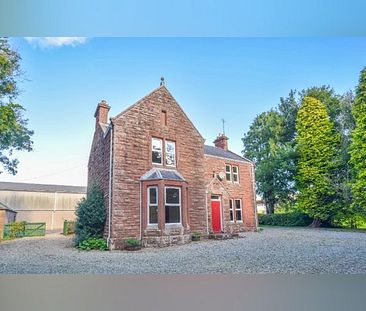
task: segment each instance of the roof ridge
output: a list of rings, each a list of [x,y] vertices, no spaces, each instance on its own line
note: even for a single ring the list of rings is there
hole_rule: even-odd
[[[133,104],[129,106],[125,109],[119,113],[114,117],[113,116],[112,120],[116,119],[134,107],[146,98],[159,90],[159,89],[164,88],[166,89],[165,85],[160,85],[160,86],[156,88],[146,95],[137,101]]]
[[[138,106],[137,105],[148,97],[150,96],[161,89],[165,89],[171,97],[182,112],[183,114],[190,123],[194,129],[195,129],[202,139],[204,139],[202,135],[187,115],[184,110],[172,94],[165,85],[164,83],[157,88],[152,91],[124,110],[111,119],[114,120],[118,118],[134,107]]]

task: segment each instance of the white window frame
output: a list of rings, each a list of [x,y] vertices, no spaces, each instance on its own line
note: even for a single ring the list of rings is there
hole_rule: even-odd
[[[242,204],[242,200],[240,199],[234,199],[235,207],[234,206],[235,216],[235,222],[242,223],[243,221],[243,215]],[[237,216],[236,212],[240,210],[241,212],[241,220],[237,220]],[[236,205],[236,201],[239,201],[240,203],[240,208],[237,208]]]
[[[225,179],[227,182],[231,182],[232,180],[232,166],[229,164],[225,164]],[[229,174],[230,178],[228,181],[227,177],[227,174]],[[229,171],[227,171],[227,167],[229,167]]]
[[[235,217],[234,205],[234,201],[233,199],[229,199],[229,212],[230,222],[233,223],[234,223]],[[232,214],[232,220],[230,216],[230,215],[230,211]],[[230,208],[230,204],[231,202],[231,206]]]
[[[158,211],[159,197],[158,187],[156,186],[148,186],[147,189],[147,193],[148,193],[147,197],[147,201],[148,223],[149,226],[157,226],[159,221],[159,215]],[[155,223],[151,223],[150,220],[150,206],[156,206],[157,210],[157,222]],[[156,203],[152,204],[150,202],[150,190],[151,188],[155,188],[156,190]]]
[[[151,154],[152,164],[158,165],[162,165],[161,166],[164,164],[164,158],[163,160],[164,152],[164,144],[163,139],[156,137],[152,137],[151,142]],[[153,149],[153,141],[155,140],[159,140],[161,143],[161,161],[160,163],[156,162],[153,161],[153,157],[152,153],[156,150]]]
[[[235,165],[233,165],[232,168],[232,181],[235,183],[239,183],[239,166]],[[234,180],[234,175],[237,176],[237,181]],[[237,170],[237,171],[235,174],[234,171],[234,166]]]
[[[182,210],[181,192],[181,188],[179,187],[169,186],[165,186],[164,189],[164,212],[165,214],[166,206],[166,205],[173,206],[179,206],[179,216],[180,222],[176,223],[169,223],[165,222],[165,218],[164,216],[164,221],[166,226],[173,225],[181,225],[182,223],[182,215],[181,208]],[[175,203],[167,203],[166,200],[167,196],[166,195],[166,191],[168,188],[171,189],[178,189],[179,193],[179,204]]]
[[[165,151],[164,155],[165,165],[169,167],[176,167],[176,142],[171,140],[165,140],[164,147],[164,153]],[[173,154],[171,153],[172,152],[168,153],[166,147],[167,149],[167,143],[173,143],[174,145],[174,164],[172,165],[168,165],[167,162],[167,154]]]

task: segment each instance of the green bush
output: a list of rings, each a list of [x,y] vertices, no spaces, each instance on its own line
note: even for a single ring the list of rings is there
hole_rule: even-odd
[[[199,238],[201,237],[201,233],[199,232],[192,232],[192,237]]]
[[[82,241],[78,246],[79,249],[84,250],[100,250],[104,251],[109,249],[108,248],[107,242],[105,239],[101,238],[89,238],[87,239]]]
[[[14,222],[9,224],[8,226],[9,230],[8,237],[11,239],[19,237],[23,237],[25,234],[25,227],[26,223],[25,221],[21,221],[19,222]]]
[[[313,220],[311,217],[306,214],[302,212],[289,212],[291,213],[269,214],[260,214],[258,215],[258,219],[259,225],[285,226],[290,226],[288,227],[297,226],[307,226],[311,224]]]
[[[141,241],[137,239],[133,238],[128,238],[130,239],[125,240],[125,245],[130,246],[137,246],[141,245]]]
[[[73,234],[75,233],[75,228],[76,222],[74,221],[70,221],[64,220],[63,233],[64,235]]]
[[[106,217],[106,212],[105,212],[103,191],[96,185],[94,184],[88,187],[87,197],[82,199],[78,204],[76,211],[77,218],[75,228],[75,241],[76,245],[80,245],[80,243],[90,238],[101,238],[103,235]]]

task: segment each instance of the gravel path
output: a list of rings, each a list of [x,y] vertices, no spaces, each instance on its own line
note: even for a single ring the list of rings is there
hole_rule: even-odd
[[[118,251],[106,252],[94,251],[84,252],[72,248],[72,240],[59,235],[51,235],[40,238],[27,238],[11,241],[0,242],[0,273],[53,273],[57,274],[72,273],[90,274],[99,273],[107,274],[116,273],[263,273],[366,273],[366,233],[318,229],[265,228],[261,233],[245,233],[243,238],[221,241],[207,241],[195,242],[185,245],[157,249],[149,248],[136,252]]]

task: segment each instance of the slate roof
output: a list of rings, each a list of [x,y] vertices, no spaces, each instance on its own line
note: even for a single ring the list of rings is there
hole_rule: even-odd
[[[87,187],[75,186],[58,185],[38,184],[27,183],[5,182],[0,182],[0,190],[20,191],[41,192],[49,192],[78,193],[86,193]]]
[[[16,213],[16,211],[15,211],[4,204],[0,202],[0,210],[8,210]]]
[[[150,180],[168,180],[181,181],[185,181],[184,177],[176,170],[164,169],[153,168],[143,175],[143,176],[139,179],[143,181]]]
[[[224,150],[224,149],[212,146],[206,145],[204,145],[204,152],[205,154],[217,157],[234,160],[238,161],[251,162],[249,159],[245,158],[234,153],[228,150]]]

